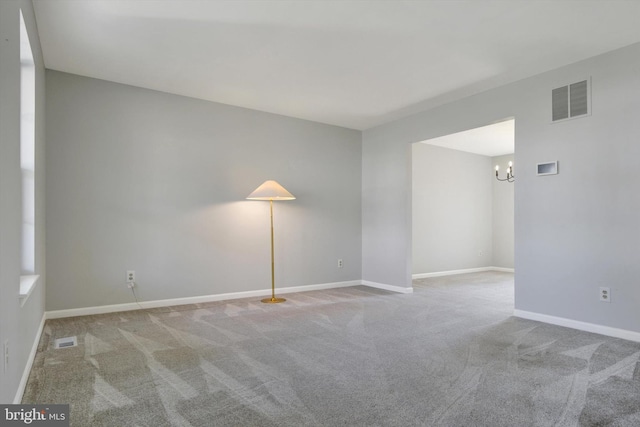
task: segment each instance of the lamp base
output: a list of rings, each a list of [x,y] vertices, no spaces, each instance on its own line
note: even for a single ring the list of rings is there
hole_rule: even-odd
[[[274,298],[266,298],[261,300],[262,303],[279,303],[284,302],[287,300],[284,298],[278,298],[272,297]]]

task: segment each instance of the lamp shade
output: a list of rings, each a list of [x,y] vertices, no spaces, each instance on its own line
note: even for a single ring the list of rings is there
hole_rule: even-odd
[[[253,200],[293,200],[296,198],[277,182],[273,180],[266,181],[250,194],[246,199]]]

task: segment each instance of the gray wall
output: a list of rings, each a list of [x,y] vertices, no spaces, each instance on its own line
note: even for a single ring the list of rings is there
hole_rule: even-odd
[[[493,208],[492,165],[490,157],[440,147],[422,143],[412,145],[412,178],[413,274],[419,274],[491,266],[493,246],[492,239],[492,212]]]
[[[0,350],[9,341],[9,364],[6,373],[3,368],[3,358],[0,358],[0,403],[12,403],[14,399],[44,312],[45,278],[44,181],[44,92],[44,71],[41,51],[31,1],[3,0],[0,4],[0,237]],[[30,38],[36,66],[36,256],[36,273],[41,275],[37,286],[22,308],[18,296],[21,271],[21,231],[22,226],[21,197],[20,138],[20,29],[19,12],[21,7]]]
[[[132,295],[125,285],[125,270],[136,270],[139,299],[154,300],[267,289],[271,286],[270,265],[269,202],[245,201],[245,197],[266,179],[275,179],[297,197],[295,201],[275,202],[276,288],[357,280],[361,278],[361,132],[47,70],[47,177],[48,277],[47,310],[54,310],[133,302]],[[338,258],[344,259],[344,268],[336,268]]]
[[[492,177],[492,194],[493,208],[492,219],[493,255],[492,266],[506,268],[514,268],[514,195],[515,183],[501,182]],[[501,171],[500,178],[504,179],[506,175],[506,169],[509,162],[514,160],[514,154],[492,157],[491,163],[495,169],[495,165],[499,165]],[[514,175],[517,175],[518,169],[514,162]]]
[[[517,125],[515,130],[517,177],[515,196],[515,304],[517,309],[640,332],[640,287],[637,283],[640,272],[640,228],[638,224],[640,170],[637,166],[640,150],[637,140],[640,133],[640,98],[629,95],[640,93],[640,43],[436,108],[363,132],[363,278],[370,281],[410,287],[411,281],[411,178],[410,143],[465,130],[514,117]],[[580,80],[586,76],[592,76],[593,116],[550,124],[551,88]],[[558,160],[561,174],[542,177],[535,176],[535,163]],[[598,301],[598,286],[611,286],[612,301],[609,305]]]

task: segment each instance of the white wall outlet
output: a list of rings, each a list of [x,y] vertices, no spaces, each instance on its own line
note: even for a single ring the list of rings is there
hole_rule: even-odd
[[[599,299],[601,302],[605,302],[610,303],[611,301],[611,292],[609,287],[600,287],[599,290]]]
[[[128,270],[126,273],[126,283],[129,284],[135,282],[135,271],[132,270]]]
[[[337,264],[338,268],[343,268],[343,261],[342,259],[338,259]]]
[[[4,344],[4,348],[3,352],[4,356],[4,372],[6,372],[8,371],[9,359],[9,341],[7,340],[5,340]]]

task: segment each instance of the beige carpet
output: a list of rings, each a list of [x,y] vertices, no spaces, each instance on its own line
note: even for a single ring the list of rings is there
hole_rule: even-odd
[[[269,306],[251,299],[47,321],[23,403],[70,403],[72,426],[524,426],[640,426],[640,344],[511,317],[513,306],[513,276],[505,273],[482,273],[416,281],[414,294],[395,294],[360,286],[287,295],[288,303]],[[78,347],[53,349],[54,339],[77,335]]]

